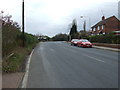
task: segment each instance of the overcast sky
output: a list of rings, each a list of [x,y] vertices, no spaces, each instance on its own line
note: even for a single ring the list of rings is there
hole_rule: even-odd
[[[67,33],[69,32],[70,24],[71,24],[73,19],[76,19],[78,28],[78,32],[79,31],[83,29],[83,24],[84,20],[86,20],[86,24],[87,30],[93,25],[100,21],[102,16],[104,15],[107,18],[114,15],[117,17],[118,17],[118,1],[120,1],[120,0],[24,0],[25,2],[25,31],[29,33],[36,34],[41,34],[51,36],[53,36],[59,33]],[[21,14],[22,0],[2,0],[0,3],[0,11],[2,10],[6,13],[4,14],[8,14],[12,15],[12,19],[15,21],[17,21],[21,26]],[[80,18],[80,16],[83,16],[83,18]]]

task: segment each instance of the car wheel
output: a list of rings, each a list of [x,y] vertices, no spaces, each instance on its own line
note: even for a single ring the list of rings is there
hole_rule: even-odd
[[[82,43],[81,47],[84,48],[83,44]]]

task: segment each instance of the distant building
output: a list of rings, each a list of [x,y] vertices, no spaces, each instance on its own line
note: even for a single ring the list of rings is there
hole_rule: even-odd
[[[40,36],[39,35],[38,40],[43,41],[47,41],[48,40],[47,36]]]
[[[115,16],[110,17],[105,19],[105,16],[103,16],[101,21],[96,24],[93,26],[92,27],[91,35],[97,35],[104,34],[108,34],[109,32],[116,31],[120,31],[120,20],[115,17]]]
[[[118,17],[120,21],[120,0],[118,3]]]

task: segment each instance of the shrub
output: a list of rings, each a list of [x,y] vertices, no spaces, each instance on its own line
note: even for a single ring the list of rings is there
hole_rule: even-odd
[[[120,36],[118,35],[107,34],[105,35],[100,35],[90,36],[89,39],[91,42],[96,43],[105,43],[116,44],[120,44]]]

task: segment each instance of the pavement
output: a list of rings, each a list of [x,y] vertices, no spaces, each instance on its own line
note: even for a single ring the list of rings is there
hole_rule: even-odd
[[[113,51],[120,52],[120,49],[115,48],[111,48],[107,47],[97,46],[93,45],[94,48],[103,49]]]
[[[21,83],[22,77],[23,79],[24,73],[22,72],[17,72],[15,73],[3,74],[2,77],[2,88],[18,88],[20,83]]]
[[[21,82],[24,77],[24,74],[26,73],[20,72],[16,72],[18,73],[3,74],[2,77],[2,88],[18,88],[21,83]],[[39,64],[42,66],[40,67],[38,67],[32,69],[32,70],[35,69],[36,73],[37,74],[33,76],[36,77],[36,75],[40,75],[39,77],[41,77],[40,81],[41,80],[45,82],[42,82],[41,84],[42,86],[40,87],[46,87],[47,84],[47,88],[48,87],[53,87],[53,83],[54,85],[55,83],[56,87],[66,87],[70,86],[68,84],[62,85],[64,84],[60,85],[60,83],[56,83],[58,82],[54,79],[58,77],[52,72],[54,71],[48,69],[50,65],[49,64],[49,62],[45,62],[45,65],[49,66],[45,69],[47,69],[46,73],[47,71],[47,73],[51,71],[52,73],[50,73],[50,77],[51,76],[53,75],[54,77],[52,81],[51,84],[51,86],[46,82],[48,82],[52,80],[49,80],[45,81],[44,80],[45,78],[48,79],[48,75],[47,77],[46,75],[43,69],[44,69],[44,66],[40,64],[40,63],[41,62],[37,62]],[[41,46],[43,47],[38,46],[37,49],[42,51],[44,47],[45,48],[48,48],[48,51],[49,49],[51,53],[52,51],[51,55],[52,53],[55,54],[54,46],[51,48],[50,49],[45,45],[48,44],[54,45],[54,43],[46,43],[44,44],[46,47]],[[110,48],[97,46],[92,46],[95,48],[113,51],[120,51],[120,50],[114,48]],[[36,82],[39,82],[37,79],[33,80],[31,79],[33,78],[29,77],[28,84],[29,84],[28,87],[34,87],[36,86],[34,82],[32,83],[30,83],[30,80],[34,81],[36,80]],[[66,76],[65,74],[66,79],[68,77],[68,78],[72,78],[70,77],[74,74],[72,72],[67,75],[69,76]],[[36,68],[39,68],[41,70],[43,70],[44,74],[39,73],[39,72],[36,71],[39,69]],[[71,81],[75,83],[76,83],[76,84],[76,85],[73,85],[71,82],[71,86],[69,87],[75,87],[77,85],[77,83],[78,82]],[[61,78],[61,82],[63,81],[67,81],[63,79],[65,79],[65,78]],[[39,56],[38,56],[33,57],[37,60]],[[84,87],[84,85],[83,86],[82,84],[84,84],[84,82],[84,81],[82,82],[81,86]],[[111,88],[112,86],[113,85],[114,88],[115,86],[116,85],[111,84]],[[52,56],[55,57],[51,59],[57,58],[56,59],[59,57]],[[66,68],[63,64],[64,67],[62,69],[64,70]],[[42,54],[45,59],[46,59],[44,55],[46,54]],[[60,72],[62,71],[58,71],[60,70],[57,68],[59,70],[56,72]],[[71,71],[69,68],[68,71]],[[70,60],[69,56],[68,58],[65,58],[67,59],[69,58]],[[36,62],[33,62],[31,63],[36,63]],[[29,75],[33,75],[32,73]],[[74,50],[71,51],[74,52]],[[64,74],[63,71],[62,74]],[[76,77],[75,75],[74,79]],[[89,84],[88,87],[90,87]],[[59,62],[58,65],[59,67]],[[73,71],[72,67],[71,68]],[[77,72],[79,73],[78,70]],[[36,52],[38,52],[37,50]],[[42,61],[41,64],[42,63],[43,63]],[[66,61],[65,63],[67,63]],[[44,76],[40,76],[42,75]],[[37,87],[39,87],[38,85]],[[56,63],[55,64],[56,66]],[[115,77],[114,78],[115,80]],[[76,79],[77,81],[77,78]],[[114,80],[113,81],[114,83]]]

